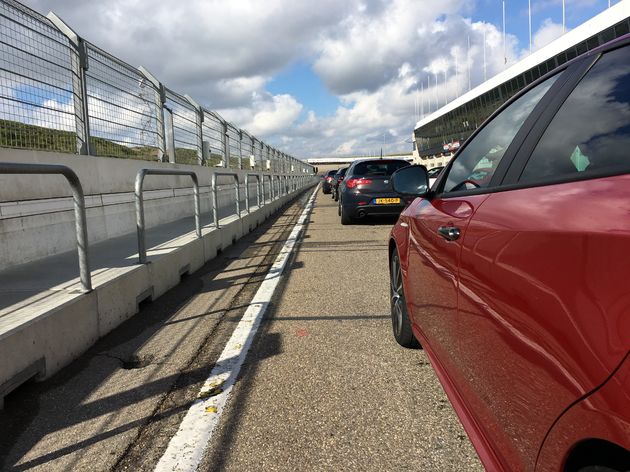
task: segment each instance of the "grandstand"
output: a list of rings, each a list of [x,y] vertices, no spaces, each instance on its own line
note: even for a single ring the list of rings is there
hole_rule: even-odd
[[[492,113],[516,93],[548,72],[578,56],[603,44],[630,32],[630,0],[623,0],[616,4],[542,48],[529,55],[522,60],[422,119],[416,124],[413,135],[414,147],[413,153],[415,162],[421,163],[429,168],[446,165],[459,147]]]

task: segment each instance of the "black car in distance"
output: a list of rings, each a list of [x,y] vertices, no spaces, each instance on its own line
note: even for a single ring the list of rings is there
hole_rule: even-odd
[[[325,194],[330,194],[332,189],[332,184],[334,177],[334,176],[337,171],[338,170],[331,170],[326,173],[323,180],[322,187],[322,192]]]
[[[339,214],[343,225],[351,224],[354,218],[362,218],[373,215],[399,215],[408,203],[409,197],[404,197],[393,190],[391,182],[391,176],[396,170],[410,165],[407,161],[400,159],[372,159],[356,161],[348,168],[344,180],[340,183],[338,191],[339,201]]]
[[[333,200],[338,201],[338,189],[340,184],[344,179],[344,177],[348,168],[349,167],[344,167],[346,168],[340,168],[336,173],[334,176],[334,179],[332,183],[332,187],[331,191]]]

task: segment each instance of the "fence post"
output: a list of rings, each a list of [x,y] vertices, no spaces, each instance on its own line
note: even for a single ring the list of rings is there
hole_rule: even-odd
[[[75,127],[77,138],[76,145],[78,153],[84,155],[92,155],[93,151],[91,147],[90,136],[88,107],[87,102],[87,87],[86,72],[88,68],[88,63],[87,46],[83,39],[69,26],[59,17],[53,12],[49,12],[46,16],[61,33],[67,37],[74,51],[71,58],[72,69],[74,77],[72,83],[74,102]]]
[[[162,162],[166,162],[165,156],[168,156],[170,162],[175,162],[174,149],[174,144],[172,150],[168,148],[167,131],[167,128],[172,135],[172,116],[170,116],[170,120],[168,126],[166,123],[165,111],[170,114],[170,110],[166,106],[166,90],[162,83],[145,68],[141,66],[137,68],[141,74],[153,85],[157,92],[156,100],[155,104],[157,109],[156,112],[157,127],[159,140],[158,147],[158,161]]]
[[[225,169],[229,169],[229,148],[227,122],[221,119],[222,131],[222,136],[223,158],[223,166]]]
[[[274,148],[270,146],[268,148],[268,155],[270,163],[270,167],[271,172],[277,172],[277,167],[275,157],[275,148]]]
[[[176,163],[176,155],[174,133],[174,128],[172,111],[168,106],[164,105],[162,110],[164,119],[165,138],[164,140],[168,158],[168,162],[172,163]]]
[[[197,150],[197,155],[198,165],[203,165],[205,156],[203,150],[203,130],[204,114],[203,110],[199,104],[195,102],[193,98],[186,94],[184,97],[196,110],[197,115],[196,124]]]
[[[242,147],[243,135],[243,131],[239,129],[239,169],[243,170],[243,151]]]

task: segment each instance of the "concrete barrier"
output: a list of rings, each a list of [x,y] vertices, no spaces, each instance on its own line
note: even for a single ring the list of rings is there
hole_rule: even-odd
[[[25,163],[58,164],[70,167],[79,177],[85,194],[89,242],[95,243],[136,231],[134,181],[138,171],[144,168],[195,171],[199,179],[202,225],[212,222],[212,200],[211,183],[214,170],[224,170],[205,167],[143,161],[0,148],[0,161]],[[66,251],[74,250],[73,205],[71,193],[63,177],[46,175],[0,175],[0,271],[5,269]],[[155,227],[193,214],[192,191],[189,178],[185,176],[153,176],[144,183],[145,216],[147,228]],[[219,217],[234,208],[233,185],[228,179],[219,177]],[[245,174],[252,170],[234,170],[238,175],[242,199],[245,195]],[[255,181],[250,189],[253,200]]]
[[[303,179],[302,187],[260,207],[254,206],[251,211],[221,219],[220,230],[203,221],[202,238],[198,238],[192,225],[176,237],[160,245],[147,248],[148,264],[136,264],[136,260],[117,261],[109,266],[92,271],[93,292],[81,293],[78,277],[46,290],[0,312],[0,408],[5,395],[27,380],[48,378],[83,353],[100,338],[138,312],[139,304],[146,299],[154,300],[179,283],[183,273],[193,273],[224,249],[255,228],[282,206],[314,182]],[[20,260],[24,262],[62,251],[74,251],[73,220],[71,210],[56,210],[49,213],[49,208],[65,204],[68,197],[63,181],[53,182],[34,176],[23,178],[0,176],[0,203],[14,202],[21,195],[32,200],[27,215],[0,218],[0,246],[7,244],[10,252],[21,246],[30,255],[21,259],[0,255],[0,262],[10,267]],[[87,211],[90,241],[107,239],[124,230],[128,233],[136,231],[133,198],[133,183],[138,169],[158,164],[143,162],[20,151],[16,154],[0,148],[0,160],[10,161],[70,164],[81,180],[86,194],[94,206]],[[156,176],[155,180],[146,181],[148,191],[171,192],[171,198],[159,197],[160,204],[151,209],[156,212],[165,211],[169,216],[157,216],[151,221],[154,227],[164,218],[173,221],[192,211],[191,193],[175,196],[175,192],[191,186],[185,178]],[[188,168],[199,172],[200,182],[210,183],[212,170],[200,167],[169,165],[175,168]],[[28,245],[38,241],[46,247],[44,251],[29,251]],[[117,169],[107,176],[108,167],[120,165],[126,170]],[[108,205],[104,203],[109,199],[115,199],[118,194],[119,202]],[[25,266],[37,271],[37,262],[32,262]],[[8,241],[21,235],[22,241]],[[173,202],[175,210],[169,208],[169,201]],[[117,227],[113,232],[109,226],[113,224]],[[246,171],[238,171],[243,178]],[[60,225],[58,230],[49,226]],[[37,181],[28,183],[29,177]]]

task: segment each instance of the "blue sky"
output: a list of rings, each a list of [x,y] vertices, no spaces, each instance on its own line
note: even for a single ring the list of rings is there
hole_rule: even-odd
[[[307,110],[311,110],[320,116],[328,116],[332,115],[340,104],[339,99],[328,90],[320,78],[313,70],[309,64],[303,61],[298,61],[275,75],[267,85],[266,88],[271,94],[289,94],[299,98],[304,107],[300,118],[304,119]]]
[[[411,133],[422,110],[434,111],[436,94],[439,107],[465,90],[464,76],[470,71],[472,88],[483,81],[483,50],[487,51],[488,78],[504,70],[501,10],[501,0],[318,0],[316,9],[311,2],[290,0],[266,0],[264,6],[257,0],[133,0],[100,0],[94,3],[83,0],[22,0],[37,11],[57,13],[82,36],[133,66],[143,65],[172,90],[188,95],[246,131],[297,157],[378,153],[385,137],[385,152],[411,151]],[[505,0],[508,66],[528,53],[528,0]],[[532,0],[532,30],[536,47],[544,46],[562,33],[562,0]],[[608,0],[566,0],[566,25],[569,30],[608,8]],[[630,0],[622,0],[616,11],[630,11]],[[467,53],[467,37],[472,45]]]
[[[320,117],[329,117],[334,115],[338,107],[342,104],[338,96],[331,91],[313,69],[312,64],[304,60],[299,60],[278,73],[267,83],[266,90],[273,94],[289,94],[297,98],[304,107],[301,112],[300,119],[304,119],[307,112],[312,111]],[[524,51],[529,48],[529,6],[527,0],[505,0],[506,34],[516,37],[519,49]],[[608,8],[608,0],[565,0],[565,25],[568,31]],[[531,8],[531,27],[533,36],[548,23],[562,25],[562,0],[530,0]],[[474,22],[486,22],[494,24],[500,32],[502,28],[502,0],[479,0],[464,7],[461,12],[452,12],[468,17]],[[618,2],[611,0],[611,5]]]
[[[304,106],[301,115],[302,120],[308,110],[312,110],[319,116],[332,116],[341,102],[325,85],[308,62],[298,61],[274,76],[266,88],[271,94],[282,94],[287,93],[297,97]],[[528,0],[506,0],[506,34],[516,36],[520,49],[529,48]],[[608,0],[587,0],[577,1],[565,0],[565,24],[567,29],[573,28],[608,8]],[[532,13],[531,17],[533,34],[549,20],[562,25],[562,0],[531,0]],[[487,22],[492,23],[502,30],[502,0],[479,0],[472,3],[472,8],[463,10],[475,22]],[[611,4],[618,3],[612,0]]]
[[[522,48],[528,47],[529,38],[528,27],[528,0],[506,0],[506,33],[516,35]],[[570,30],[609,7],[608,0],[565,0],[565,8],[566,26]],[[532,12],[532,28],[534,32],[540,28],[546,19],[550,19],[555,23],[562,24],[562,0],[531,0]],[[502,0],[478,0],[471,16],[474,21],[483,21],[490,22],[502,28]],[[611,5],[619,2],[612,0]]]

